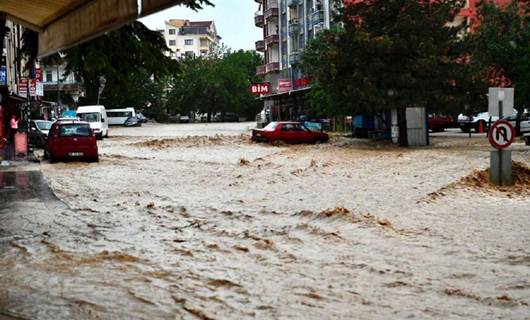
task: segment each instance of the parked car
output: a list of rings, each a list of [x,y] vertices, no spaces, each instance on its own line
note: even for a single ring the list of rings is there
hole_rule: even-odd
[[[141,113],[137,113],[136,116],[141,123],[147,123],[148,121],[148,119]]]
[[[53,123],[52,121],[40,120],[33,120],[30,122],[29,139],[29,143],[33,145],[34,147],[39,148],[44,148],[46,141],[48,137],[49,131]]]
[[[516,133],[519,135],[523,135],[526,133],[530,133],[530,112],[523,112],[520,116],[520,131]],[[504,118],[504,120],[506,120],[511,123],[511,125],[515,128],[516,128],[517,116],[517,114],[513,114]]]
[[[133,117],[128,117],[123,124],[126,127],[138,127],[142,125],[142,122],[138,119],[139,118],[135,116]]]
[[[428,120],[428,124],[429,130],[433,131],[434,132],[441,132],[448,128],[453,126],[454,122],[453,118],[450,116],[440,115],[434,114],[430,114]]]
[[[218,113],[214,115],[214,121],[217,122],[237,122],[239,121],[239,117],[236,113],[228,112],[227,112],[223,115],[222,113]]]
[[[492,123],[500,119],[496,116],[490,117],[489,112],[482,112],[472,116],[467,116],[463,114],[460,114],[457,119],[458,124],[460,128],[463,132],[469,132],[473,129],[477,133],[479,130],[481,126],[485,132],[486,131],[490,122]]]
[[[97,138],[101,139],[104,137],[108,137],[109,124],[105,107],[101,105],[95,105],[93,106],[82,106],[78,107],[77,112],[77,116],[80,120],[85,121],[89,123],[91,128],[95,133]]]
[[[96,138],[94,131],[90,127],[90,123],[77,120],[62,120],[54,123],[51,127],[45,148],[45,156],[52,163],[60,160],[73,159],[83,159],[91,162],[95,162],[99,161],[98,150]]]
[[[252,129],[252,139],[256,141],[265,141],[267,142],[282,141],[286,143],[309,143],[324,142],[329,140],[328,134],[320,131],[311,131],[299,122],[272,122],[262,129]]]
[[[182,123],[188,123],[190,122],[190,118],[189,115],[185,114],[179,116],[179,122]]]

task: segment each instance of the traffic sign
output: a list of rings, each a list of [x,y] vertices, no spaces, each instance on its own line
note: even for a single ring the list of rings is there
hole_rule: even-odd
[[[491,145],[495,148],[499,150],[505,149],[509,147],[513,142],[516,136],[514,127],[508,121],[504,120],[499,120],[494,123],[491,127],[488,133],[488,138]]]

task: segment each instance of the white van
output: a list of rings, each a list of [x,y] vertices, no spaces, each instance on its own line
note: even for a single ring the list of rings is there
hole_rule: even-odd
[[[125,121],[130,117],[136,117],[135,109],[133,108],[125,108],[123,109],[111,109],[107,110],[108,122],[109,125],[124,125]]]
[[[108,120],[106,110],[104,106],[100,105],[95,105],[91,106],[82,106],[78,107],[77,112],[77,116],[80,120],[84,121],[89,122],[91,128],[95,133],[97,138],[101,139],[104,137],[108,137]]]

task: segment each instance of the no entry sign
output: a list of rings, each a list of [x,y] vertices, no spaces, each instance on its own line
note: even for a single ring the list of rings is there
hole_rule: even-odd
[[[515,138],[515,131],[512,125],[507,121],[503,120],[499,120],[494,123],[491,127],[488,134],[488,138],[492,146],[497,149],[501,150],[509,147],[513,142]]]

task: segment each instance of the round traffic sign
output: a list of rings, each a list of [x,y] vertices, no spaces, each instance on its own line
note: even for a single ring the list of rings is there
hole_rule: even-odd
[[[514,127],[508,121],[504,120],[497,120],[491,127],[488,133],[488,138],[491,145],[495,148],[501,150],[509,147],[513,142],[516,136]]]

